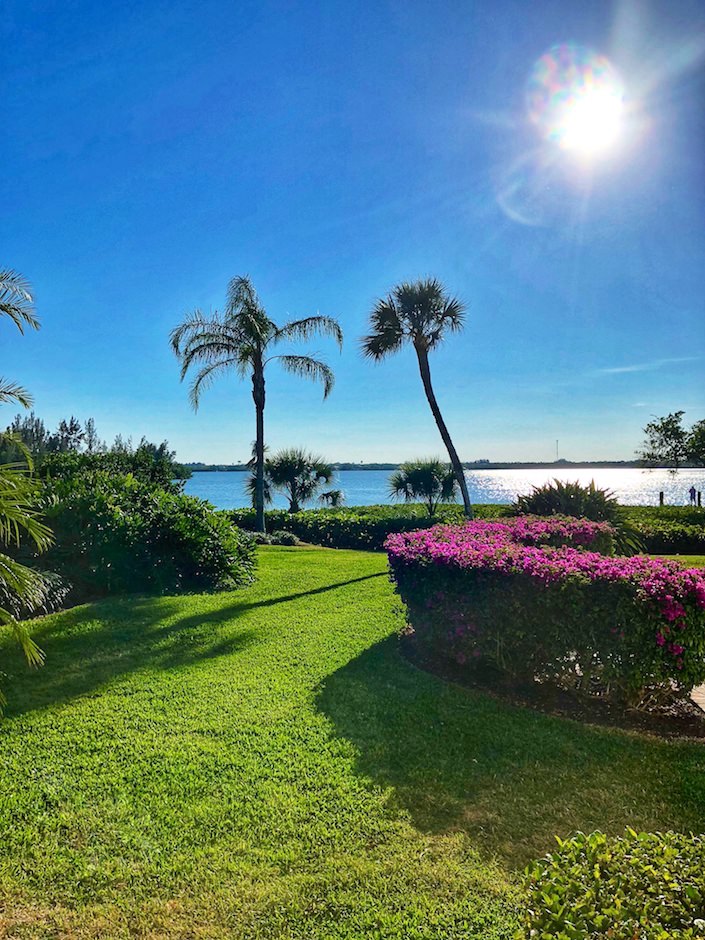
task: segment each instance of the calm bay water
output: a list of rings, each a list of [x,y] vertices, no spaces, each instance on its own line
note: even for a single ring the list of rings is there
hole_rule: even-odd
[[[693,484],[697,490],[705,492],[705,469],[681,470],[674,474],[666,470],[576,468],[558,470],[542,469],[473,470],[466,473],[472,501],[476,503],[510,503],[520,494],[529,493],[534,485],[541,485],[555,478],[587,484],[594,479],[597,486],[612,490],[622,505],[658,505],[659,491],[664,491],[666,503],[670,505],[688,505],[688,491]],[[206,499],[219,509],[241,508],[250,505],[244,486],[247,474],[239,471],[227,472],[195,472],[184,488],[186,493]],[[339,472],[330,488],[343,489],[347,506],[383,504],[392,502],[388,494],[388,478],[391,472],[386,470],[345,470]],[[275,508],[286,508],[288,504],[284,496],[277,494],[274,504]]]

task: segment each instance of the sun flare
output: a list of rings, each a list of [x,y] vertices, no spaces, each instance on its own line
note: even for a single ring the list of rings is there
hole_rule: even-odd
[[[563,44],[554,47],[538,60],[533,69],[528,88],[528,105],[530,118],[546,139],[555,143],[561,148],[579,155],[592,156],[608,150],[618,142],[622,123],[624,90],[620,76],[612,64],[604,57],[575,44]]]

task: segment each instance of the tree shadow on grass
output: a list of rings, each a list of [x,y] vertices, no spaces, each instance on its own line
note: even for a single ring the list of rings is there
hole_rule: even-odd
[[[235,654],[264,639],[270,624],[259,622],[256,627],[240,622],[248,612],[284,604],[323,593],[380,575],[374,574],[279,596],[248,600],[248,590],[219,594],[160,597],[136,596],[106,599],[77,607],[37,622],[31,631],[33,638],[45,653],[46,663],[40,670],[30,670],[17,647],[8,638],[0,647],[0,669],[8,676],[2,687],[8,699],[7,716],[14,716],[90,694],[116,680],[138,671],[173,670],[207,660]]]
[[[356,745],[359,772],[391,790],[392,807],[408,813],[417,828],[435,833],[461,829],[483,850],[502,859],[511,867],[520,867],[555,847],[554,834],[563,837],[575,830],[621,832],[627,825],[649,830],[671,828],[700,831],[705,827],[705,746],[692,742],[673,743],[562,719],[506,704],[485,694],[450,684],[414,668],[401,657],[395,637],[373,646],[327,679],[318,697],[319,708],[329,717],[338,733]]]

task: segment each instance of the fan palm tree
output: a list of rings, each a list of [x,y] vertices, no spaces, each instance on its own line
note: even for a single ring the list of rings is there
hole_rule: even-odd
[[[342,329],[334,318],[319,315],[287,322],[281,328],[271,320],[260,302],[249,277],[239,276],[232,279],[228,287],[225,313],[206,316],[198,309],[170,334],[172,348],[181,361],[181,375],[182,381],[193,365],[198,368],[190,389],[191,404],[197,409],[202,391],[219,375],[232,371],[240,377],[250,376],[256,413],[255,467],[256,484],[255,503],[257,530],[265,531],[264,508],[264,413],[266,397],[265,370],[269,362],[277,361],[287,372],[323,383],[324,399],[329,395],[334,383],[334,374],[326,363],[310,356],[274,353],[275,347],[282,342],[292,340],[307,340],[316,335],[331,336],[342,349]]]
[[[447,452],[462,495],[465,515],[471,519],[473,514],[463,468],[439,408],[432,385],[428,354],[439,346],[447,334],[461,331],[464,321],[464,305],[459,299],[450,297],[440,281],[431,278],[409,283],[401,283],[385,298],[377,302],[370,315],[370,332],[361,341],[363,355],[375,361],[380,361],[408,344],[412,345],[416,354],[424,390],[434,418]]]
[[[422,501],[426,507],[430,516],[434,515],[439,503],[454,502],[458,491],[458,484],[452,467],[437,459],[424,459],[404,463],[389,478],[390,495],[394,498],[402,498],[407,502]]]
[[[343,491],[339,489],[334,489],[322,492],[319,496],[318,501],[324,506],[331,508],[338,508],[343,506],[345,501],[345,496]]]
[[[304,503],[315,497],[324,483],[329,485],[334,475],[333,467],[320,457],[298,448],[281,450],[265,461],[265,470],[266,480],[273,489],[285,490],[289,503],[289,512],[294,513],[299,511]]]
[[[10,269],[0,269],[0,316],[8,317],[15,325],[22,334],[26,326],[36,330],[41,326],[33,311],[33,299],[29,283],[22,275]],[[0,377],[0,403],[16,402],[26,408],[31,407],[33,399],[31,395],[22,387],[13,382]]]

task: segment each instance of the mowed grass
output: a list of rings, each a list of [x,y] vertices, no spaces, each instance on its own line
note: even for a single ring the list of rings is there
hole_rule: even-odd
[[[552,849],[553,836],[578,829],[671,828],[701,831],[705,820],[705,748],[695,743],[674,743],[578,724],[509,706],[419,672],[399,656],[394,633],[400,617],[380,553],[268,547],[261,551],[258,583],[228,594],[104,601],[41,620],[34,632],[48,656],[44,670],[29,674],[10,643],[1,649],[10,704],[0,737],[0,937],[302,938],[510,938],[523,901],[517,872],[529,858]]]

